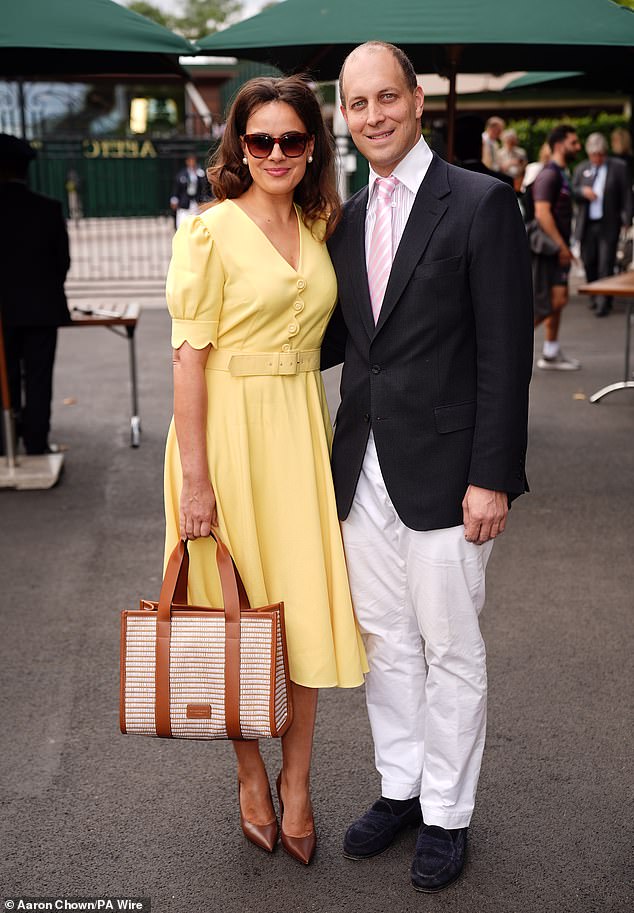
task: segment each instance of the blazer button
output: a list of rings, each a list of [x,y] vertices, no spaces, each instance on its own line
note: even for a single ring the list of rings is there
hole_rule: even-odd
[[[381,366],[379,365],[373,365],[371,368],[371,372],[374,374],[379,374],[381,371]]]
[[[366,424],[367,423],[370,421],[370,415],[366,413],[365,415],[364,413],[363,420]]]

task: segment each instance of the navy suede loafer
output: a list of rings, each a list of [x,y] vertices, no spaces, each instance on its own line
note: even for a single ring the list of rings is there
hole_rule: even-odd
[[[415,854],[411,870],[411,881],[416,890],[427,893],[436,893],[454,882],[460,875],[465,861],[468,827],[451,831],[437,826],[430,826],[423,824],[418,835]]]
[[[376,801],[372,807],[349,827],[344,838],[343,853],[346,858],[357,860],[375,856],[386,850],[391,844],[399,832],[409,826],[418,825],[422,819],[419,799],[415,796],[401,814],[395,814],[387,801],[382,798]]]

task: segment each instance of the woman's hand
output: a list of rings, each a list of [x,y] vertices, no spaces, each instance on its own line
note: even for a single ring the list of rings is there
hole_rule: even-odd
[[[182,539],[192,540],[210,535],[211,528],[217,526],[217,511],[215,495],[209,479],[195,481],[184,479],[180,502],[180,535]]]

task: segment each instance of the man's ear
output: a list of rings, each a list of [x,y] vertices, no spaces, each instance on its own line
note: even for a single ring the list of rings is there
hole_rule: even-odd
[[[340,104],[340,110],[343,117],[346,123],[348,125],[348,121],[347,110],[344,104]]]
[[[424,104],[424,92],[422,86],[417,85],[414,95],[415,98],[416,116],[417,119],[421,117],[423,112]]]

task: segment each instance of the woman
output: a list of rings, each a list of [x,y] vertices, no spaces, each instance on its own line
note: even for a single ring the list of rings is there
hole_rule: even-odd
[[[166,556],[181,536],[190,539],[189,599],[193,604],[221,605],[210,528],[214,525],[233,556],[253,605],[284,601],[295,720],[282,740],[282,769],[279,778],[282,846],[294,857],[308,864],[316,846],[309,790],[309,774],[318,687],[361,685],[366,666],[351,604],[329,465],[330,423],[319,367],[319,349],[337,294],[335,276],[324,242],[336,224],[340,211],[334,183],[333,151],[315,96],[302,78],[257,78],[245,84],[233,104],[223,138],[209,173],[217,204],[185,223],[176,234],[167,283],[168,305],[173,318],[174,380],[174,421],[168,436],[166,459]],[[267,775],[257,741],[236,742],[241,823],[246,837],[271,852],[278,832]]]

